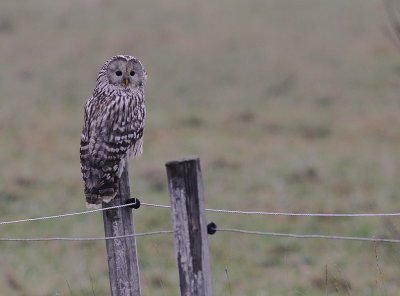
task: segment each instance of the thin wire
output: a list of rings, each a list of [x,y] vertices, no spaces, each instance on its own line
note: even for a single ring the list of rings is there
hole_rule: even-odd
[[[141,205],[149,206],[151,207],[166,208],[171,208],[171,206],[167,205],[163,205],[151,203],[147,203],[141,202]]]
[[[252,231],[240,229],[224,228],[217,228],[217,232],[228,232],[246,234],[264,236],[284,237],[304,239],[318,239],[341,240],[364,241],[374,242],[389,243],[400,243],[400,239],[368,238],[370,237],[354,237],[331,235],[333,236],[314,234],[298,234],[284,233],[270,232]],[[48,241],[96,241],[103,240],[122,239],[131,237],[136,236],[136,237],[156,235],[165,234],[170,234],[174,232],[170,230],[160,230],[151,232],[139,233],[127,235],[108,237],[59,237],[37,238],[0,238],[0,242],[3,241],[29,242]]]
[[[108,207],[106,208],[96,209],[78,212],[69,213],[56,215],[40,217],[23,219],[10,221],[0,221],[0,225],[12,224],[19,223],[37,221],[50,219],[54,219],[73,216],[77,215],[88,214],[112,209],[116,209],[126,207],[137,204],[135,203],[129,203],[127,204],[121,205]]]
[[[293,238],[310,239],[319,239],[342,240],[365,241],[375,242],[392,243],[400,243],[400,239],[390,239],[378,238],[358,237],[336,236],[337,235],[330,236],[326,235],[312,234],[298,234],[284,233],[268,232],[252,231],[239,229],[223,228],[216,228],[217,231],[238,233],[256,235],[266,236],[285,237]]]
[[[260,215],[283,216],[294,216],[317,217],[372,217],[393,216],[400,216],[400,213],[343,213],[300,213],[278,212],[271,212],[249,211],[230,210],[218,209],[206,209],[206,211],[215,212],[230,213],[237,214]]]
[[[150,232],[140,233],[125,235],[109,237],[59,237],[37,238],[0,238],[0,242],[3,241],[13,241],[26,242],[49,241],[92,241],[105,240],[122,239],[132,237],[136,237],[147,236],[165,234],[170,234],[174,232],[170,230],[159,230],[161,231],[156,231]]]
[[[400,213],[351,213],[347,214],[345,213],[341,214],[333,213],[300,213],[278,212],[247,211],[234,210],[220,209],[215,209],[207,208],[206,211],[212,212],[234,214],[260,215],[281,216],[293,216],[316,217],[372,217],[395,216],[400,216]],[[15,220],[7,221],[0,221],[0,225],[14,224],[17,223],[29,222],[67,217],[78,215],[88,214],[98,212],[126,207],[137,204],[135,203],[129,203],[127,204],[121,205],[98,209],[56,215],[40,217]],[[171,206],[151,203],[141,203],[142,205],[147,206],[161,208],[171,208]]]
[[[372,217],[393,216],[400,216],[400,212],[392,213],[301,213],[279,212],[274,212],[252,211],[244,211],[236,210],[218,209],[207,208],[204,210],[211,212],[223,213],[234,214],[260,215],[281,216],[295,216],[318,217]],[[171,206],[148,203],[140,203],[143,205],[152,207],[167,208],[171,208]]]

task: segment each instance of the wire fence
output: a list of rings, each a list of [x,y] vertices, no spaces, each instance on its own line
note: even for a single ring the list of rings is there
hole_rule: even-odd
[[[233,210],[227,209],[218,209],[206,208],[205,210],[209,212],[232,214],[258,215],[279,216],[289,216],[312,217],[379,217],[400,216],[400,212],[386,213],[303,213],[281,212],[248,211]],[[38,221],[51,219],[55,219],[74,216],[79,215],[89,214],[108,210],[122,208],[132,206],[137,203],[133,202],[122,205],[103,208],[83,211],[40,217],[32,218],[27,218],[15,220],[5,221],[0,221],[0,225],[14,224],[19,223]],[[165,208],[170,209],[172,206],[151,203],[147,203],[141,202],[141,205],[148,206],[148,207]]]
[[[230,214],[235,214],[258,215],[281,216],[292,216],[315,217],[375,217],[400,216],[400,212],[388,213],[302,213],[280,212],[276,212],[254,211],[247,211],[224,209],[218,209],[206,208],[205,210],[209,212],[225,213]],[[150,203],[141,203],[144,205],[153,207],[164,208],[171,208],[171,206],[166,205],[162,205]]]
[[[58,237],[36,238],[0,238],[0,241],[14,241],[27,242],[50,241],[94,241],[105,240],[122,239],[132,237],[137,237],[157,235],[166,234],[170,234],[174,232],[170,230],[158,230],[160,231],[156,231],[140,233],[125,235],[109,237]]]
[[[344,240],[361,241],[387,243],[400,243],[400,239],[363,237],[342,236],[334,235],[310,234],[299,234],[289,233],[269,232],[229,228],[220,228],[218,227],[214,230],[221,232],[226,232],[251,235],[277,237],[282,237],[302,239],[317,239]],[[279,212],[247,211],[224,209],[215,209],[207,208],[206,211],[216,213],[237,214],[271,216],[289,216],[312,217],[377,217],[400,216],[400,213],[395,212],[393,213],[301,213]],[[61,241],[96,241],[103,240],[122,239],[134,236],[138,237],[168,234],[172,234],[173,230],[158,230],[147,232],[120,236],[106,237],[64,237],[22,238],[16,238],[0,237],[0,242],[12,241],[17,242]],[[133,202],[122,205],[103,208],[76,212],[47,216],[31,218],[26,218],[7,221],[0,221],[0,226],[5,225],[46,220],[53,219],[57,219],[79,215],[83,215],[115,209],[133,206],[137,203]],[[172,206],[159,204],[142,202],[140,204],[149,207],[169,209]]]
[[[115,206],[104,208],[89,210],[77,212],[61,214],[56,215],[39,217],[33,218],[28,218],[16,220],[6,221],[0,222],[0,225],[14,224],[19,223],[30,222],[46,220],[53,219],[57,219],[61,218],[74,216],[79,215],[88,214],[105,211],[107,210],[128,207],[136,204],[134,201],[133,203],[129,203],[122,205]]]
[[[290,238],[307,239],[317,239],[340,240],[363,241],[375,242],[388,243],[400,243],[400,239],[375,238],[363,237],[340,236],[334,235],[328,236],[330,235],[310,234],[299,234],[285,233],[269,232],[253,231],[240,229],[222,228],[217,228],[217,231],[237,233],[254,235],[263,236],[286,237]]]

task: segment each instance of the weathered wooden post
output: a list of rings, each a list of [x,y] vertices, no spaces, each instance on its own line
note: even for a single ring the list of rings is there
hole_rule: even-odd
[[[181,296],[212,296],[212,284],[207,233],[207,226],[205,212],[205,204],[201,171],[200,166],[200,160],[197,158],[178,161],[171,161],[166,164],[169,191],[171,202],[174,233],[176,251],[180,282]]]
[[[136,240],[135,236],[123,238],[107,240],[106,243],[111,293],[112,296],[141,296],[139,269],[136,247]],[[133,219],[132,210],[128,207],[113,209],[103,211],[104,228],[106,237],[121,236],[126,235],[135,234],[133,223]],[[125,168],[118,185],[119,190],[115,198],[109,203],[103,203],[103,208],[125,204],[126,200],[130,198],[130,191],[128,169]]]

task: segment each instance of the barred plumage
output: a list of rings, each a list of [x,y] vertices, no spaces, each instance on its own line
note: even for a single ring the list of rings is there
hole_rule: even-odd
[[[131,156],[138,157],[142,154],[144,128],[146,113],[144,93],[144,87],[147,77],[145,70],[139,60],[131,56],[117,55],[106,61],[98,74],[97,81],[92,97],[87,101],[84,111],[84,123],[81,137],[80,154],[81,170],[85,186],[84,190],[88,207],[100,208],[103,202],[108,202],[114,198],[116,194],[118,182],[124,168]]]

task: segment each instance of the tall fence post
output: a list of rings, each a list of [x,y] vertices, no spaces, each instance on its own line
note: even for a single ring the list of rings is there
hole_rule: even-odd
[[[184,296],[212,296],[211,266],[210,266],[205,209],[205,204],[201,171],[200,166],[200,160],[197,158],[178,161],[173,161],[166,163],[169,191],[171,202],[175,244],[179,274],[181,295]]]
[[[131,237],[107,240],[106,243],[111,293],[112,296],[141,296],[139,269],[136,247],[136,240],[135,235]],[[123,208],[113,209],[103,211],[104,228],[106,237],[121,236],[135,234],[133,223],[133,218],[132,211],[128,206]],[[103,203],[103,208],[125,204],[126,200],[130,198],[130,192],[128,168],[126,167],[120,179],[118,186],[118,192],[115,198],[110,203]]]

